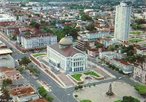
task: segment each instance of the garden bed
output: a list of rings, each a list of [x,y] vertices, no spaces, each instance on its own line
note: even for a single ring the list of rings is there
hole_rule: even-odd
[[[93,76],[99,78],[101,76],[97,74],[97,73],[93,71],[89,71],[87,72],[86,72],[83,74]]]
[[[80,81],[81,81],[81,78],[82,74],[78,73],[76,74],[71,75],[75,80]]]

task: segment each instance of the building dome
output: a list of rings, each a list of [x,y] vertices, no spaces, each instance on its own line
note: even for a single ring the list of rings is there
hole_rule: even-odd
[[[62,38],[59,42],[60,45],[66,45],[64,46],[71,45],[72,45],[73,42],[72,42],[71,38],[70,38],[66,36],[67,37]]]

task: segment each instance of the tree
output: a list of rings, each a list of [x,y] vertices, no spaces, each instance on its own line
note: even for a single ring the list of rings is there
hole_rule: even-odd
[[[71,36],[75,39],[77,38],[78,34],[78,29],[74,28],[75,27],[65,26],[63,30],[63,31],[65,35],[69,34]]]
[[[122,102],[141,102],[139,100],[131,96],[125,96],[124,95],[123,100]]]
[[[115,46],[114,45],[110,45],[109,47],[108,45],[108,50],[113,51],[115,50]]]
[[[21,66],[20,66],[16,69],[21,73],[23,73],[25,68]]]
[[[81,20],[86,21],[92,21],[92,18],[88,15],[83,12],[80,12]]]
[[[43,27],[42,32],[47,33],[52,33],[54,32],[47,27]]]
[[[83,87],[84,86],[80,85],[79,84],[78,89],[82,89]]]
[[[78,90],[79,89],[78,86],[74,86],[76,87],[73,89]]]
[[[28,57],[23,57],[19,62],[20,65],[25,65],[25,66],[29,64],[31,61]]]
[[[139,84],[134,86],[138,93],[143,96],[146,96],[146,86],[145,85],[141,85]]]
[[[141,102],[139,100],[131,96],[125,96],[124,95],[123,100],[118,100],[113,102]]]
[[[96,31],[96,29],[93,23],[92,23],[87,26],[86,27],[87,30],[92,31]]]
[[[12,84],[12,80],[10,79],[4,79],[2,83],[2,90],[8,88],[6,87]]]
[[[96,43],[96,48],[101,48],[105,45],[99,43],[97,45]]]
[[[3,91],[2,89],[2,95],[0,96],[1,102],[9,102],[12,98],[10,96],[8,89],[4,89]]]
[[[48,93],[45,89],[44,87],[39,87],[38,90],[39,94],[43,97],[50,102],[54,101],[53,100],[53,98],[49,95],[48,94]]]
[[[35,28],[38,29],[40,28],[40,24],[36,22],[33,20],[32,20],[30,24],[30,26]]]
[[[73,95],[77,98],[79,96],[77,95]]]

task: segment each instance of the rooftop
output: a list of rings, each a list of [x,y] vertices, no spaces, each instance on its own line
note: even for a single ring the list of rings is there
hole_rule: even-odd
[[[33,87],[29,86],[24,86],[20,87],[17,87],[12,89],[10,93],[14,96],[19,96],[19,97],[32,95],[33,94],[35,93],[35,89],[34,91]]]
[[[129,65],[129,63],[123,60],[119,59],[114,59],[117,61],[125,65]]]
[[[16,21],[16,18],[10,15],[6,14],[0,14],[0,22],[11,21]]]
[[[32,102],[49,102],[47,100],[43,99],[39,99],[31,101]]]
[[[69,37],[65,36],[67,37],[62,38],[59,42],[59,44],[64,45],[72,45],[73,42],[72,41]]]
[[[14,69],[13,68],[1,67],[0,70],[0,72],[4,72],[13,71]]]
[[[7,48],[3,48],[1,49],[0,50],[0,55],[2,55],[11,54],[12,52],[13,51]]]
[[[50,45],[50,47],[62,55],[66,57],[69,57],[74,55],[78,53],[82,53],[82,52],[76,49],[71,46],[64,48],[63,49],[59,48],[59,44],[53,44],[55,45]]]

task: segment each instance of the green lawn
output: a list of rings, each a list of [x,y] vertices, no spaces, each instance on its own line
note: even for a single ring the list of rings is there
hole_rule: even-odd
[[[101,77],[95,72],[93,71],[89,71],[84,73],[85,75],[89,75],[97,77]]]
[[[77,73],[79,74],[75,74],[71,75],[72,77],[78,81],[81,81],[81,79],[80,79],[82,75],[83,74]]]
[[[136,85],[135,88],[138,92],[138,93],[142,95],[146,95],[146,86],[142,85]]]
[[[42,56],[43,56],[47,55],[43,53],[37,53],[32,55],[35,57]]]
[[[133,43],[137,43],[143,41],[142,39],[138,38],[132,38],[134,39],[130,39],[129,42]]]
[[[134,32],[130,32],[130,34],[136,35],[140,35],[142,33],[139,31],[132,31]]]
[[[79,102],[93,102],[90,100],[82,100]]]

